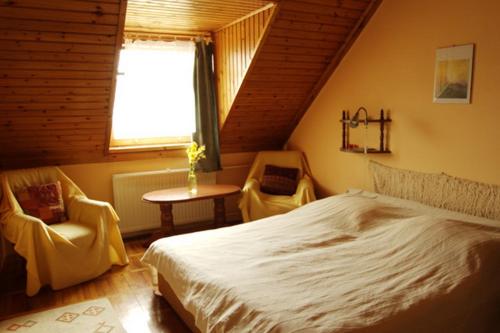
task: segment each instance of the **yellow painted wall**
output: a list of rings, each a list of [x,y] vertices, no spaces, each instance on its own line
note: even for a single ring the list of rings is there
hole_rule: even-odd
[[[452,175],[500,185],[500,19],[500,1],[482,0],[424,0],[418,1],[384,0],[378,10],[312,105],[290,138],[288,147],[303,150],[308,158],[320,195],[327,195],[342,192],[351,187],[371,189],[371,182],[367,168],[368,157],[396,167],[429,172],[445,172]],[[475,58],[471,104],[436,104],[432,102],[435,54],[437,47],[475,43]],[[390,148],[394,154],[384,156],[353,154],[340,152],[341,140],[341,127],[339,120],[343,109],[351,110],[351,116],[359,106],[365,106],[372,117],[377,116],[380,109],[390,110],[393,121],[390,130]],[[372,127],[369,131],[369,143],[376,143],[377,130]],[[355,129],[356,143],[363,143],[362,130]]]

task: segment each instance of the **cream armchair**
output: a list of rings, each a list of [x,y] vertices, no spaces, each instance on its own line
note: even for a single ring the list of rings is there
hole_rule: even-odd
[[[97,277],[110,268],[113,264],[124,265],[128,263],[128,259],[117,223],[119,219],[112,206],[108,203],[91,200],[57,167],[37,168],[7,171],[2,174],[2,184],[3,196],[0,206],[0,222],[4,237],[14,244],[14,250],[26,259],[27,279],[26,293],[30,296],[35,295],[43,285],[49,285],[54,289],[61,289]],[[56,182],[60,180],[64,204],[69,221],[48,225],[39,219],[25,214],[16,199],[14,193],[23,188],[34,185],[39,185]]]
[[[264,151],[258,153],[252,166],[242,191],[242,198],[239,204],[244,221],[246,222],[278,214],[285,213],[307,203],[315,200],[314,188],[310,176],[310,172],[302,153],[298,151]],[[293,196],[267,194],[260,191],[260,186],[266,165],[272,165],[289,168],[299,168],[299,180],[296,192]]]

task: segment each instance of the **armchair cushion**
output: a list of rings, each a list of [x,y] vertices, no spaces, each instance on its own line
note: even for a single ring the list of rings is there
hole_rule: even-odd
[[[47,184],[30,186],[24,188],[16,192],[15,195],[24,213],[38,218],[45,222],[46,224],[59,223],[67,220],[65,213],[64,204],[62,196],[61,184],[59,181]]]
[[[52,224],[51,228],[65,238],[75,245],[80,248],[87,248],[91,245],[95,238],[96,234],[96,230],[90,226],[81,223],[77,223],[69,221],[68,222],[62,223]]]
[[[255,220],[278,214],[282,214],[307,203],[315,200],[314,188],[310,176],[310,172],[306,162],[302,153],[298,151],[264,151],[257,154],[242,191],[242,197],[239,203],[243,219],[246,222]],[[298,170],[296,178],[296,187],[292,195],[274,195],[266,193],[262,189],[265,176],[265,170],[268,165],[277,166],[283,169],[290,168],[295,168]]]
[[[296,192],[297,184],[297,177],[299,172],[299,168],[290,168],[280,167],[272,165],[265,165],[264,173],[262,178],[262,182],[260,190],[265,193],[269,194],[280,195],[285,195],[289,196],[294,194]]]

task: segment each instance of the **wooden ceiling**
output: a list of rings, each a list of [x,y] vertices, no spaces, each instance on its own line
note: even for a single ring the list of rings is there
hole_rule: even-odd
[[[281,149],[305,112],[378,6],[380,0],[281,0],[275,14],[257,50],[250,66],[222,126],[221,135],[221,149],[222,153]]]
[[[261,0],[227,0],[223,1],[205,0],[128,0],[127,12],[125,26],[126,31],[142,31],[165,32],[179,31],[186,32],[210,32],[220,28],[268,4],[271,1]]]
[[[55,1],[21,0],[0,1],[0,167],[14,167],[47,164],[84,162],[102,160],[106,138],[106,130],[109,119],[109,104],[120,25],[121,9],[120,0],[92,1],[73,0]]]
[[[71,0],[49,1],[27,0],[0,0],[0,167],[25,167],[37,165],[81,163],[163,156],[165,152],[122,154],[107,154],[106,145],[111,118],[111,98],[117,55],[122,43],[122,34],[125,18],[125,0]],[[223,152],[251,151],[281,148],[307,108],[375,10],[380,0],[281,0],[261,37],[252,36],[256,49],[247,40],[246,47],[256,56],[245,58],[242,82],[229,109],[221,130],[221,147]],[[176,30],[192,29],[212,31],[270,2],[259,0],[154,0],[147,1],[129,0],[129,8],[139,10],[139,3],[149,18],[135,21],[132,15],[127,23],[140,29],[150,23],[171,21]],[[169,3],[178,11],[167,10],[157,21],[153,15],[157,9],[168,8]],[[256,24],[265,22],[255,19]]]

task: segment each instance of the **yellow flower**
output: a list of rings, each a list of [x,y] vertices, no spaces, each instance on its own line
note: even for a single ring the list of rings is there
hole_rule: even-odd
[[[197,142],[193,141],[190,146],[186,149],[187,157],[188,155],[188,160],[190,165],[190,169],[194,170],[195,167],[198,161],[202,159],[206,158],[205,153],[205,145],[199,146],[198,146]]]

